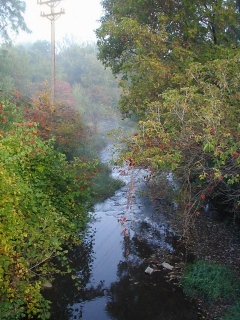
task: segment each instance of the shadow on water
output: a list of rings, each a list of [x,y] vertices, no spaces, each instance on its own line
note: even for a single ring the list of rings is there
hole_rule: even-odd
[[[121,168],[113,168],[113,175],[121,178],[127,184],[116,192],[114,196],[95,206],[94,217],[90,224],[83,246],[75,248],[69,256],[77,275],[77,281],[72,279],[71,275],[57,276],[52,289],[45,292],[45,297],[52,302],[52,320],[68,320],[72,319],[95,320],[105,320],[109,319],[128,320],[200,320],[197,305],[187,299],[180,288],[168,282],[166,278],[167,271],[160,267],[151,275],[144,273],[149,264],[149,259],[157,249],[174,253],[174,249],[171,242],[175,236],[166,222],[163,216],[159,218],[154,215],[154,209],[146,197],[140,197],[138,193],[142,182],[137,182],[136,177],[141,176],[140,172],[127,172]],[[81,289],[77,289],[79,280]],[[134,191],[131,187],[134,183]],[[131,189],[131,197],[128,196]]]
[[[51,319],[56,319],[63,320],[72,319],[73,315],[75,311],[71,308],[69,306],[73,305],[78,302],[84,300],[92,299],[94,297],[98,297],[101,290],[100,286],[95,288],[90,288],[87,290],[84,289],[89,280],[91,273],[92,256],[93,240],[93,232],[88,232],[86,238],[84,242],[81,246],[76,247],[68,252],[67,257],[70,262],[71,267],[74,271],[70,274],[68,273],[64,275],[56,274],[55,279],[53,283],[53,287],[50,289],[46,289],[43,293],[45,298],[51,301]],[[77,276],[77,278],[71,276]],[[78,311],[80,315],[80,310],[78,310]]]
[[[110,288],[108,291],[109,300],[106,306],[107,313],[114,319],[137,320],[153,319],[170,320],[190,320],[199,319],[196,315],[196,310],[194,306],[186,302],[179,288],[174,288],[168,283],[164,279],[160,272],[156,272],[151,275],[144,275],[143,271],[144,269],[142,265],[136,265],[123,262],[119,266],[119,281],[111,284]]]

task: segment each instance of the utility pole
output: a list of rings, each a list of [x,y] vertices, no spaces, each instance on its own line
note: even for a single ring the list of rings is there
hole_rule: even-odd
[[[37,0],[37,3],[41,5],[48,5],[50,8],[50,13],[45,14],[44,12],[41,12],[41,17],[45,17],[51,21],[51,98],[52,104],[54,104],[55,98],[55,22],[61,15],[65,13],[64,9],[62,9],[58,12],[55,12],[55,9],[59,4],[62,0],[44,0],[46,1],[41,0]]]

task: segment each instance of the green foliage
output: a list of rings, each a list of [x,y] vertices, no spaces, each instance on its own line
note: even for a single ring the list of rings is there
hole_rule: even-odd
[[[32,76],[31,71],[30,64],[30,60],[32,59],[26,51],[25,48],[20,45],[14,47],[10,46],[3,45],[0,50],[0,72],[1,78],[0,85],[0,89],[5,92],[11,92],[14,90],[18,90],[22,92],[29,92],[29,83]]]
[[[197,5],[188,0],[179,2],[162,0],[157,2],[147,1],[113,0],[115,1],[104,0],[103,5],[106,14],[101,18],[102,23],[97,32],[99,51],[99,59],[107,66],[111,67],[114,74],[122,74],[123,95],[120,103],[121,111],[128,116],[134,111],[141,119],[145,117],[145,111],[149,109],[149,103],[158,102],[160,94],[167,88],[174,88],[182,85],[182,72],[193,62],[205,62],[214,57],[219,58],[226,56],[225,48],[238,46],[238,36],[237,28],[239,24],[235,1],[199,1]]]
[[[227,310],[226,314],[220,319],[222,320],[238,320],[240,317],[240,303],[238,302],[232,307],[228,309],[230,310]]]
[[[97,54],[96,47],[88,45],[84,47],[83,45],[72,44],[64,49],[58,54],[58,62],[59,66],[64,72],[63,78],[72,85],[73,93],[76,103],[76,107],[81,114],[84,121],[88,125],[96,132],[99,132],[105,130],[104,126],[108,127],[112,126],[112,122],[116,120],[119,116],[116,108],[119,95],[118,82],[114,78],[108,68],[107,71],[97,59]]]
[[[210,300],[214,300],[220,298],[225,298],[230,300],[235,300],[239,294],[239,281],[236,276],[231,269],[226,266],[222,266],[215,264],[203,261],[197,261],[192,264],[188,266],[182,280],[182,286],[185,293],[190,296],[195,297],[204,297]]]
[[[42,319],[49,319],[49,303],[43,299],[41,291],[46,280],[51,281],[54,273],[60,272],[53,259],[58,259],[66,272],[70,271],[67,261],[65,248],[82,243],[78,233],[83,232],[88,218],[88,203],[90,203],[90,186],[89,181],[96,165],[84,162],[78,158],[69,164],[64,155],[54,150],[52,141],[42,141],[36,134],[36,127],[34,123],[28,122],[14,122],[14,113],[18,114],[16,107],[3,101],[1,105],[1,115],[5,120],[1,123],[0,150],[1,163],[0,168],[0,252],[0,319],[17,319],[25,315],[31,318],[38,317]],[[4,114],[6,108],[8,115]]]
[[[0,191],[0,318],[4,320],[19,319],[23,317],[49,319],[49,302],[43,298],[42,293],[45,281],[51,282],[56,273],[71,272],[71,266],[68,260],[67,250],[82,243],[79,234],[83,234],[88,220],[88,213],[93,203],[115,192],[121,184],[109,178],[109,170],[91,159],[97,158],[102,144],[94,142],[93,129],[107,130],[108,124],[114,127],[117,116],[114,108],[118,97],[117,85],[110,72],[104,73],[104,69],[96,57],[96,48],[75,46],[65,50],[58,58],[58,78],[66,81],[58,81],[56,87],[56,98],[61,101],[55,105],[50,102],[48,89],[38,93],[37,98],[33,100],[22,95],[33,96],[37,88],[42,90],[44,81],[49,78],[49,44],[45,42],[37,42],[32,45],[7,47],[3,46],[0,52],[0,88],[3,92],[0,107]],[[77,103],[77,110],[69,83],[72,79],[75,84],[74,92]],[[74,75],[68,74],[69,63],[73,63]],[[78,59],[72,62],[70,57],[76,53]],[[90,124],[92,128],[85,124]]]
[[[25,51],[25,53],[28,58],[28,73],[29,81],[33,83],[43,83],[47,80],[50,81],[51,75],[50,77],[51,71],[51,43],[47,41],[39,41],[41,40],[37,41],[32,44],[26,45],[23,47]],[[19,48],[15,46],[14,49],[16,50]],[[25,95],[26,93],[26,89],[28,88],[24,88],[25,90]],[[40,61],[41,63],[38,62]]]
[[[104,165],[105,164],[100,164],[98,167],[98,172],[92,181],[92,186],[93,194],[92,201],[95,202],[99,202],[103,201],[109,197],[114,195],[115,192],[123,186],[123,182],[119,180],[113,179],[110,175],[111,171],[108,166]]]
[[[229,59],[215,60],[204,65],[193,63],[186,72],[185,86],[178,89],[169,89],[162,93],[157,102],[148,105],[148,109],[145,113],[147,120],[139,122],[139,132],[132,137],[126,157],[131,160],[137,165],[148,165],[157,170],[172,171],[177,179],[182,182],[182,193],[179,193],[179,202],[185,206],[187,212],[194,212],[202,206],[206,197],[214,198],[221,196],[235,215],[239,215],[239,192],[240,184],[239,175],[240,163],[239,150],[240,146],[239,141],[240,134],[238,121],[239,117],[239,82],[238,78],[239,68],[239,54]]]
[[[195,213],[199,214],[206,198],[218,199],[228,206],[229,213],[235,218],[240,212],[239,142],[240,138],[239,123],[239,22],[240,14],[235,1],[198,1],[197,4],[187,0],[179,2],[162,0],[157,2],[140,0],[131,1],[105,0],[103,6],[105,11],[101,21],[101,25],[97,32],[99,51],[99,58],[105,66],[110,66],[113,72],[122,76],[121,83],[123,91],[120,101],[120,110],[127,117],[135,116],[138,120],[138,131],[125,143],[129,146],[123,157],[133,165],[153,168],[155,177],[162,172],[173,172],[176,179],[181,183],[176,200],[179,204],[179,208],[185,229],[192,225],[185,222],[194,219]]]
[[[6,1],[1,1],[0,6],[0,37],[6,41],[10,41],[10,32],[14,31],[13,32],[18,34],[19,30],[19,29],[28,32],[30,32],[25,23],[23,16],[26,6],[25,1],[20,0],[4,0]]]

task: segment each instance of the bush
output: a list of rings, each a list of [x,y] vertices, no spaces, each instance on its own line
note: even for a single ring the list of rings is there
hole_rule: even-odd
[[[88,218],[88,213],[90,198],[90,180],[93,176],[95,171],[95,163],[84,162],[80,158],[76,158],[71,163],[67,161],[65,155],[56,151],[51,140],[43,141],[37,136],[37,128],[34,122],[19,122],[21,118],[16,107],[4,101],[0,105],[0,159],[0,259],[0,320],[16,320],[25,316],[29,318],[48,319],[50,315],[49,310],[49,302],[41,295],[45,283],[53,281],[53,275],[62,272],[72,272],[67,257],[68,250],[76,245],[81,244],[82,240],[79,234],[84,232]]]

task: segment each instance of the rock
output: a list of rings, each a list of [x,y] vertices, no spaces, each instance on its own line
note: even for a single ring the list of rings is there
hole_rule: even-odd
[[[163,267],[169,270],[173,270],[174,267],[169,264],[165,262],[163,262],[162,265]]]
[[[46,281],[43,285],[43,288],[46,289],[51,289],[52,288],[52,284],[50,282]]]
[[[154,269],[150,267],[147,267],[145,271],[145,273],[149,274],[150,276],[154,271]]]

